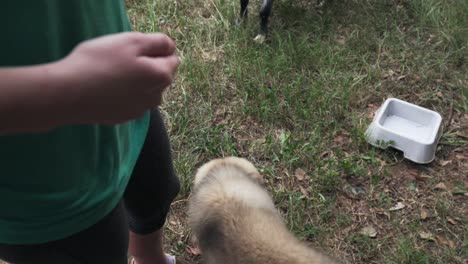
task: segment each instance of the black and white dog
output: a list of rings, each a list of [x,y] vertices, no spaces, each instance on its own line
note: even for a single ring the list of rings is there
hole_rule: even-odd
[[[270,15],[272,7],[273,1],[274,0],[263,0],[263,3],[259,13],[260,19],[260,28],[259,33],[256,37],[255,40],[259,42],[263,42],[265,39],[268,29],[268,19]],[[241,9],[240,10],[240,19],[242,20],[246,18],[248,16],[247,7],[249,3],[249,0],[240,0]]]
[[[259,13],[260,21],[260,27],[258,35],[256,36],[254,40],[260,43],[264,41],[268,32],[268,20],[272,9],[273,1],[275,0],[263,0],[263,2]],[[247,7],[249,3],[249,0],[240,0],[240,21],[241,21],[246,18],[247,18],[248,14]],[[314,8],[319,8],[323,6],[325,4],[325,0],[317,0],[312,4],[316,7]]]

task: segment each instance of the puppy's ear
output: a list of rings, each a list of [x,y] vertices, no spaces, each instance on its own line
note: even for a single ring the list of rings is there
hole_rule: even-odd
[[[252,178],[259,183],[263,185],[265,183],[263,175],[261,174],[257,171],[253,172],[248,172],[247,175]]]
[[[225,164],[230,164],[238,167],[245,171],[246,175],[262,184],[264,181],[263,177],[252,163],[246,159],[242,158],[234,157],[228,157],[223,160],[227,163]]]
[[[197,171],[194,181],[194,186],[196,186],[212,171],[215,167],[220,166],[223,164],[223,159],[214,159],[202,165]]]
[[[263,175],[254,167],[254,165],[246,160],[244,160],[248,162],[248,166],[244,167],[244,168],[246,171],[248,176],[253,179],[260,184],[263,185],[265,184],[265,179]]]

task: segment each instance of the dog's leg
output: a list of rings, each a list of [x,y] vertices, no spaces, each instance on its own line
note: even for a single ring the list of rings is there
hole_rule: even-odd
[[[263,3],[260,12],[260,31],[258,35],[256,36],[255,40],[258,42],[263,42],[268,32],[268,21],[271,11],[273,3],[273,0],[263,0]]]
[[[247,7],[249,3],[249,0],[240,0],[240,14],[236,24],[239,25],[243,22],[242,21],[248,17],[248,12]]]
[[[241,9],[240,10],[240,17],[242,18],[246,18],[248,16],[247,7],[249,3],[249,0],[240,0]]]
[[[260,27],[260,34],[266,35],[268,30],[268,20],[271,12],[273,1],[274,0],[263,0],[263,3],[260,12],[260,20],[261,18]]]

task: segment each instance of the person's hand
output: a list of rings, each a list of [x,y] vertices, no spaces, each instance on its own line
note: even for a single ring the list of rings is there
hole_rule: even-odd
[[[49,73],[58,75],[67,85],[60,95],[64,100],[67,123],[92,123],[113,124],[140,117],[146,110],[158,106],[161,102],[163,91],[171,84],[179,63],[179,59],[175,54],[175,43],[167,36],[161,33],[147,34],[133,32],[110,35],[86,41],[77,46],[69,56],[54,64]]]

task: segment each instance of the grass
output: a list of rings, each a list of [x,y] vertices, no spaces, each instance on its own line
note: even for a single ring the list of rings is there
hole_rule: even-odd
[[[238,28],[234,24],[239,8],[238,1],[213,0],[201,1],[183,1],[127,0],[129,14],[135,30],[147,32],[161,31],[170,35],[177,43],[182,62],[175,83],[168,93],[162,109],[172,141],[176,169],[182,184],[180,195],[174,203],[166,227],[166,242],[169,250],[196,263],[201,259],[186,249],[193,247],[186,224],[186,205],[196,167],[213,158],[231,155],[241,156],[253,161],[263,174],[277,206],[292,232],[312,245],[351,263],[465,263],[468,258],[468,209],[467,205],[468,171],[467,111],[468,107],[468,2],[459,0],[412,0],[328,1],[320,8],[312,7],[308,1],[275,1],[267,43],[258,45],[253,41],[258,25],[258,1],[250,4],[248,20]],[[401,152],[388,149],[384,151],[370,146],[365,140],[364,133],[375,111],[387,97],[396,97],[438,111],[443,117],[443,132],[435,161],[428,165],[416,165],[403,159]],[[361,228],[371,226],[378,232],[375,238],[360,234]],[[299,168],[307,172],[304,179],[296,178],[295,171]],[[398,202],[404,203],[405,209],[390,211]],[[421,216],[424,210],[430,214],[426,217]],[[428,232],[432,237],[421,238]],[[439,188],[442,181],[446,188]]]

